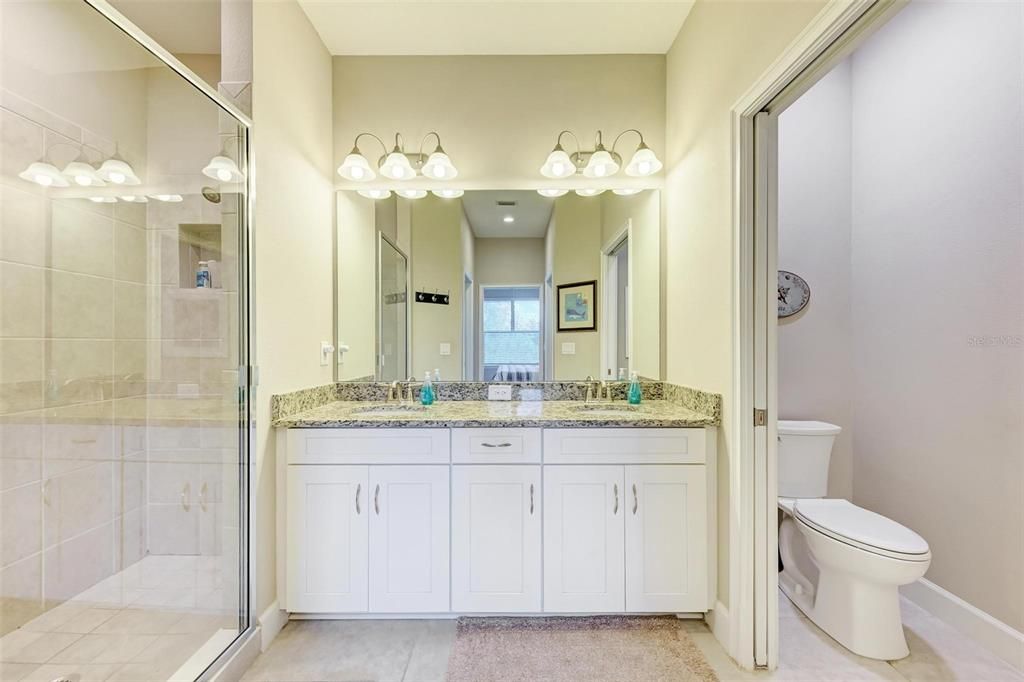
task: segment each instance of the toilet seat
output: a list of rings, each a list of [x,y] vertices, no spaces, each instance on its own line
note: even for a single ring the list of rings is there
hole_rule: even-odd
[[[792,505],[791,512],[798,522],[841,543],[855,547],[874,554],[904,561],[928,562],[931,557],[929,548],[925,540],[915,532],[888,518],[857,506],[844,499],[799,499]]]

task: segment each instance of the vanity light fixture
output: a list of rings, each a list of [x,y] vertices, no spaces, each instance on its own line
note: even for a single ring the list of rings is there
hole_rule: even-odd
[[[548,189],[538,189],[537,192],[542,196],[550,198],[555,198],[563,196],[568,193],[569,189],[557,189],[552,188]]]
[[[395,145],[390,152],[382,139],[375,134],[364,132],[357,135],[352,149],[337,170],[343,178],[358,182],[373,181],[377,173],[369,161],[363,154],[358,145],[362,136],[371,137],[381,144],[384,153],[378,161],[377,166],[380,174],[392,180],[403,181],[415,178],[418,172],[427,178],[434,180],[451,180],[458,176],[458,171],[443,148],[439,134],[432,131],[422,138],[418,152],[409,152],[405,150],[404,141],[400,133],[395,133]],[[431,137],[436,138],[436,148],[428,155],[424,153],[424,146]]]
[[[101,178],[94,167],[89,164],[83,150],[76,159],[68,163],[65,167],[62,172],[65,176],[71,178],[76,185],[84,187],[98,187],[105,186],[106,182]]]
[[[387,198],[391,196],[391,191],[386,189],[358,189],[358,194],[368,199],[378,200]]]
[[[25,170],[19,173],[18,177],[24,180],[35,183],[43,187],[57,187],[61,188],[66,187],[70,184],[57,167],[45,160],[44,159],[31,163]]]
[[[144,195],[126,195],[117,197],[122,201],[130,203],[148,203],[148,198]]]
[[[203,170],[203,174],[210,178],[224,183],[233,182],[241,182],[244,178],[244,176],[236,163],[229,157],[219,153],[217,156],[213,157],[209,163]]]
[[[102,163],[97,173],[104,181],[117,185],[125,185],[134,186],[142,183],[130,165],[115,152],[115,155]]]
[[[90,202],[99,203],[116,203],[118,198],[110,196],[93,196],[88,198]]]
[[[596,196],[604,192],[606,190],[602,188],[584,188],[575,190],[575,192],[578,196],[585,197],[589,197]]]
[[[398,196],[408,199],[419,199],[423,198],[427,195],[427,191],[422,189],[400,189],[395,191]]]
[[[154,199],[162,202],[173,203],[178,203],[183,201],[183,197],[178,194],[154,194],[149,196]]]
[[[625,169],[626,174],[635,177],[642,177],[655,174],[662,168],[662,164],[651,149],[646,145],[642,133],[635,129],[628,129],[616,135],[610,150],[603,145],[603,132],[598,129],[594,148],[590,150],[582,149],[577,136],[570,130],[561,131],[556,140],[556,145],[539,171],[546,177],[558,179],[568,177],[581,172],[587,178],[606,178],[617,174],[622,166],[622,156],[615,150],[619,140],[628,133],[636,133],[640,138],[639,144]],[[564,150],[561,140],[565,134],[570,135],[576,142],[576,151],[570,154]]]
[[[614,194],[621,196],[632,196],[638,194],[643,191],[643,189],[635,188],[618,188],[612,190]]]
[[[436,196],[446,199],[451,199],[458,198],[464,195],[464,190],[458,189],[443,189],[439,190],[432,190],[432,193]]]

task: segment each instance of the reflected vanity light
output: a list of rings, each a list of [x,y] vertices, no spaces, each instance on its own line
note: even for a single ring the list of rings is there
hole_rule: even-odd
[[[131,166],[124,160],[115,154],[115,156],[108,159],[102,163],[97,173],[104,181],[117,185],[127,185],[132,186],[141,184],[141,182]]]
[[[638,194],[643,191],[643,189],[635,188],[618,188],[612,190],[614,194],[621,196],[632,196]]]
[[[408,199],[419,199],[423,198],[427,195],[427,191],[422,189],[401,189],[395,191],[398,196]]]
[[[57,167],[44,160],[40,160],[32,163],[23,171],[17,176],[24,180],[34,183],[43,187],[57,187],[61,188],[66,187],[70,184]]]
[[[369,199],[378,200],[387,198],[391,196],[391,191],[387,189],[360,189],[357,194]]]
[[[439,190],[432,190],[432,193],[436,196],[446,199],[451,199],[458,198],[464,195],[464,190],[458,189],[443,189]]]
[[[375,139],[381,146],[384,152],[377,164],[380,175],[392,180],[403,181],[415,178],[418,172],[431,180],[451,180],[458,176],[458,171],[443,148],[439,134],[432,131],[424,136],[417,152],[407,152],[404,147],[404,141],[400,133],[395,133],[395,145],[390,151],[381,138],[371,133],[364,132],[357,135],[352,149],[337,170],[338,174],[345,179],[357,182],[367,182],[376,178],[377,172],[359,148],[359,139],[365,136]],[[428,155],[424,153],[424,147],[431,137],[435,138],[436,145],[433,151]]]
[[[96,203],[117,203],[117,197],[107,196],[94,196],[92,197],[88,197],[89,201]]]
[[[635,133],[640,139],[638,146],[625,170],[626,174],[635,177],[643,177],[655,174],[662,169],[662,164],[651,149],[646,145],[642,133],[636,129],[628,129],[616,135],[610,150],[604,147],[602,131],[598,130],[593,150],[582,148],[576,135],[571,130],[563,130],[558,135],[555,146],[540,169],[541,174],[548,178],[561,179],[580,173],[589,178],[605,178],[613,176],[619,172],[622,166],[622,156],[615,150],[619,140],[628,133]],[[565,135],[569,135],[575,140],[576,151],[570,154],[564,150],[561,141]]]
[[[183,197],[178,194],[153,194],[149,197],[162,202],[174,203],[183,202]]]
[[[90,186],[97,187],[105,186],[106,182],[100,177],[95,168],[88,163],[83,152],[79,157],[67,164],[62,172],[64,176],[71,178],[74,183],[79,186],[86,187]]]
[[[211,159],[209,163],[202,171],[204,175],[210,178],[224,183],[233,182],[241,182],[245,177],[235,162],[230,158],[222,154],[219,154]]]
[[[585,197],[589,197],[596,196],[604,192],[606,190],[602,188],[584,188],[575,190],[575,192],[578,196]]]
[[[148,203],[148,198],[143,195],[126,195],[117,197],[122,201],[132,203]]]
[[[550,198],[555,198],[563,196],[568,193],[569,189],[563,189],[548,188],[544,189],[538,189],[537,192],[542,196]]]

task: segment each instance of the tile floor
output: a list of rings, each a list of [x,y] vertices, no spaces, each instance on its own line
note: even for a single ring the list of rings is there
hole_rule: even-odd
[[[773,673],[739,671],[703,623],[698,621],[685,621],[687,629],[721,680],[782,680],[796,682],[815,682],[861,680],[999,682],[1024,682],[1023,676],[908,600],[903,601],[904,622],[912,655],[900,661],[890,663],[862,658],[850,653],[821,632],[780,594],[780,665]],[[326,621],[290,621],[269,650],[258,658],[242,679],[252,682],[351,681],[401,682],[439,682],[445,679],[448,655],[455,633],[455,620],[396,620]]]
[[[106,681],[154,682],[166,680],[210,638],[223,628],[237,629],[237,613],[210,607],[222,603],[215,600],[221,587],[216,557],[148,556],[74,598],[59,605],[0,638],[0,682],[50,682],[63,676],[69,676],[79,682]]]

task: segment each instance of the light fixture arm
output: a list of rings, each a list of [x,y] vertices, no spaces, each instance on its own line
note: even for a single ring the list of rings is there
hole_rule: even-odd
[[[437,151],[444,152],[439,134],[435,131],[431,131],[426,134],[421,141],[419,149],[419,155],[422,156],[423,154],[423,150],[427,140],[432,136],[437,139],[437,148],[434,150]]]
[[[369,132],[362,132],[355,137],[353,149],[351,153],[361,154],[358,147],[359,140],[364,136],[372,137],[374,139],[381,145],[385,155],[389,152],[387,146],[379,136]]]
[[[639,149],[647,148],[642,134],[639,130],[635,129],[627,129],[616,136],[613,142],[611,151],[614,153],[618,142],[623,136],[629,133],[635,133],[639,136],[640,140],[640,144],[638,148]]]
[[[576,153],[579,154],[581,150],[581,146],[578,137],[570,130],[562,130],[558,135],[556,139],[556,149],[562,148],[561,141],[562,137],[566,134],[571,135],[575,142],[576,146]]]

